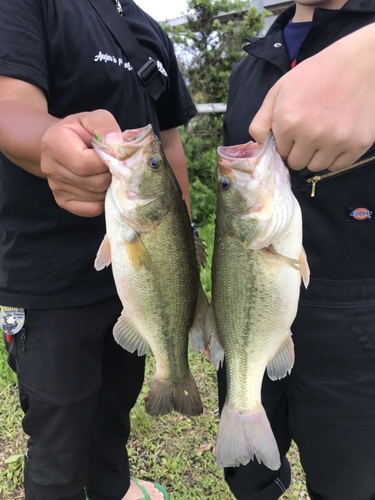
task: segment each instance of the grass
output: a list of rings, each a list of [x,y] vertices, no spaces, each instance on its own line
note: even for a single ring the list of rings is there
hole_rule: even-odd
[[[210,361],[200,353],[189,352],[189,362],[200,392],[204,408],[204,414],[195,418],[187,418],[175,413],[163,417],[151,418],[145,413],[144,402],[155,368],[154,359],[150,354],[147,358],[145,384],[131,415],[132,431],[128,449],[132,474],[141,479],[156,480],[167,487],[171,500],[233,500],[233,496],[230,492],[223,478],[222,469],[215,465],[214,450],[219,417],[216,384],[216,373]],[[23,434],[21,424],[22,415],[19,408],[17,388],[14,375],[7,365],[5,350],[0,340],[0,395],[2,403],[0,407],[0,500],[19,500],[23,498],[22,484],[23,456],[26,444],[26,438]],[[304,485],[304,474],[300,464],[297,447],[293,445],[288,456],[292,466],[292,483],[287,493],[282,496],[282,500],[309,500]],[[200,235],[208,245],[208,264],[202,272],[202,280],[205,291],[210,297],[210,265],[213,242],[213,223],[200,230]]]
[[[151,355],[147,357],[146,378],[142,392],[131,415],[132,433],[128,449],[132,474],[142,479],[157,480],[167,487],[171,500],[232,500],[233,498],[223,478],[222,469],[215,465],[214,452],[218,420],[218,410],[216,392],[216,375],[213,366],[202,354],[189,352],[190,365],[200,391],[204,407],[204,415],[194,418],[187,418],[175,413],[166,416],[155,418],[149,417],[144,411],[144,399],[155,369],[154,359]],[[5,364],[5,352],[1,344],[0,349],[1,386],[0,393],[2,403],[0,409],[0,500],[19,500],[23,498],[22,485],[23,458],[26,442],[21,426],[21,412],[19,408],[17,387],[14,381],[14,375]],[[293,471],[293,481],[288,493],[283,496],[282,500],[299,500],[308,499],[304,484],[304,476],[299,462],[297,449],[293,447],[289,455]]]

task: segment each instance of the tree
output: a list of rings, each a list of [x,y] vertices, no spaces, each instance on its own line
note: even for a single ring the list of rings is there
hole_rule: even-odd
[[[190,91],[197,103],[218,102],[227,102],[228,80],[234,64],[243,58],[245,54],[242,49],[247,37],[256,36],[264,26],[264,19],[266,11],[260,15],[255,7],[249,7],[249,2],[242,0],[189,0],[187,6],[186,23],[174,27],[167,24],[164,27],[175,45],[180,68],[189,86]],[[219,14],[232,13],[232,19],[227,20],[228,15],[220,20]]]
[[[187,7],[186,21],[183,25],[172,26],[167,23],[162,25],[174,43],[179,65],[195,103],[227,103],[227,98],[230,73],[234,65],[244,57],[245,53],[242,48],[248,37],[256,36],[264,26],[264,18],[267,12],[259,13],[256,7],[249,7],[249,2],[242,0],[188,0]],[[192,218],[200,225],[204,225],[212,219],[211,215],[215,212],[216,194],[215,181],[216,149],[222,142],[222,134],[223,114],[202,114],[194,119],[188,130],[183,132],[183,138],[190,179],[192,204]]]

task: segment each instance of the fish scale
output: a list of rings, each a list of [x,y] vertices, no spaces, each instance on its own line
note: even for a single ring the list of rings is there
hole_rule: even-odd
[[[115,339],[124,349],[143,355],[151,348],[156,361],[156,371],[146,398],[146,411],[151,415],[163,415],[174,410],[186,415],[199,415],[203,410],[196,383],[188,365],[188,336],[201,335],[208,304],[200,282],[198,262],[195,243],[188,212],[180,188],[163,152],[160,142],[150,126],[123,132],[124,143],[117,145],[107,145],[93,138],[94,149],[108,166],[112,176],[112,182],[108,189],[105,202],[106,234],[98,252],[95,264],[97,271],[111,263],[117,291],[123,306],[123,311],[113,330]]]
[[[306,287],[309,279],[309,271],[302,243],[302,220],[300,208],[291,190],[289,174],[277,152],[274,140],[271,135],[262,147],[253,142],[242,145],[218,148],[218,181],[217,210],[212,269],[212,299],[206,323],[205,340],[210,340],[211,357],[217,369],[225,357],[227,384],[227,396],[220,418],[216,448],[216,457],[218,465],[225,467],[244,465],[255,458],[273,470],[280,468],[280,458],[277,444],[261,401],[261,385],[266,370],[271,379],[279,379],[289,374],[294,362],[294,352],[290,328],[296,314],[302,275]]]

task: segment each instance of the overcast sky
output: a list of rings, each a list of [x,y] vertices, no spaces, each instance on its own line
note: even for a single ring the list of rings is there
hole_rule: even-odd
[[[140,7],[150,15],[157,21],[163,21],[167,19],[170,19],[181,16],[181,13],[186,13],[186,0],[134,0]]]

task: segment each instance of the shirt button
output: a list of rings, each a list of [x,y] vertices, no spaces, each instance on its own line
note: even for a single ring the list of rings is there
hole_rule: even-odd
[[[279,48],[283,46],[282,45],[281,43],[275,43],[274,46],[275,48]]]

